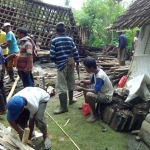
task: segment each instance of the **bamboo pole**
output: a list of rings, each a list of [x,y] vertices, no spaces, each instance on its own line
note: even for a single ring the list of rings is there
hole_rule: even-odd
[[[81,150],[80,149],[77,145],[71,138],[64,130],[57,122],[51,115],[48,115],[50,114],[46,111],[45,110],[46,113],[55,123],[62,131],[70,140],[74,145],[77,149],[77,150]]]
[[[7,99],[7,103],[8,102],[10,98],[11,98],[13,94],[17,84],[20,78],[18,74],[17,78],[16,78],[14,83],[8,96],[7,97],[6,101]]]

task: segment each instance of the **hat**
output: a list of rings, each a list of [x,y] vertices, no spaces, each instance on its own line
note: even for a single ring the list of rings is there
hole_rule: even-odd
[[[18,96],[14,96],[8,101],[7,106],[8,111],[7,114],[7,119],[11,121],[12,121],[16,120],[19,116],[20,112],[24,105],[24,101],[22,97]]]
[[[4,23],[3,27],[10,26],[12,25],[9,23]]]
[[[125,31],[123,30],[118,30],[115,32],[119,33],[123,33]]]

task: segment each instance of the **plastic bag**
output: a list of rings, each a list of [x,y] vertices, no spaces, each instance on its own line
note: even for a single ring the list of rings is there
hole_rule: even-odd
[[[91,109],[89,104],[85,103],[82,103],[82,111],[83,115],[89,115],[91,113]]]

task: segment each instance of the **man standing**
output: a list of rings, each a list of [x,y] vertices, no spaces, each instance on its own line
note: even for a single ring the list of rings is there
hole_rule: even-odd
[[[4,87],[3,80],[5,73],[5,61],[4,57],[1,46],[0,49],[0,115],[7,113],[6,112],[6,98],[5,91]]]
[[[6,34],[3,30],[2,32],[2,25],[0,25],[0,45],[6,42]],[[8,48],[4,48],[3,51],[4,58],[5,57],[8,55]]]
[[[91,108],[93,113],[87,120],[89,122],[93,122],[97,120],[98,118],[98,114],[95,107],[95,103],[99,103],[97,102],[104,103],[110,103],[112,101],[113,91],[114,91],[113,88],[111,81],[110,81],[108,76],[106,74],[102,69],[98,69],[94,58],[90,57],[86,57],[83,63],[87,72],[89,73],[93,73],[93,74],[90,80],[80,80],[78,84],[83,83],[86,85],[90,85],[94,84],[94,89],[89,89],[78,86],[76,88],[77,91],[83,91],[84,93],[85,98],[85,102],[89,104]]]
[[[30,114],[29,125],[30,130],[29,139],[31,139],[34,128],[34,121],[36,125],[43,134],[44,144],[45,149],[49,149],[51,146],[51,142],[47,132],[47,126],[46,121],[44,115],[45,110],[47,105],[47,103],[50,98],[49,94],[47,92],[40,88],[36,87],[27,87],[25,88],[16,94],[8,101],[7,105],[8,111],[7,115],[7,119],[9,123],[16,131],[19,135],[21,140],[23,136],[23,129],[17,124],[15,120],[17,120],[19,116],[23,111],[25,109],[29,110]]]
[[[14,34],[11,30],[11,26],[10,23],[4,23],[4,29],[6,33],[6,43],[4,43],[1,45],[3,49],[8,47],[8,55],[14,54],[15,52],[16,56],[15,58],[13,58],[7,62],[7,66],[8,72],[10,79],[7,83],[8,84],[14,82],[14,76],[13,67],[16,67],[17,63],[17,57],[18,59],[17,54],[19,54],[19,48],[18,48],[16,39]]]
[[[125,35],[124,33],[123,35],[123,31],[119,31],[121,30],[117,31],[117,32],[119,36],[119,40],[118,51],[118,55],[119,65],[121,66],[125,65],[125,61],[127,57],[127,39]]]
[[[140,30],[136,30],[136,37],[135,35],[133,43],[134,47],[134,52],[136,50],[138,39]]]
[[[76,63],[76,69],[78,69],[79,65],[79,55],[75,45],[72,38],[68,37],[65,33],[65,25],[62,23],[58,23],[56,26],[56,33],[58,34],[52,41],[50,51],[50,59],[56,62],[58,71],[57,71],[56,90],[59,95],[60,104],[60,108],[59,109],[54,111],[54,114],[60,114],[68,111],[67,104],[67,91],[68,89],[69,103],[70,105],[74,103],[75,102],[73,99],[73,91],[75,87],[74,70],[74,60]]]
[[[18,46],[19,44],[20,53],[18,59],[17,68],[21,74],[21,77],[23,82],[23,86],[26,87],[30,87],[28,86],[33,87],[34,85],[34,81],[32,73],[33,65],[33,57],[35,45],[33,41],[30,37],[27,36],[27,30],[24,28],[19,28],[17,31],[17,35],[19,39]]]

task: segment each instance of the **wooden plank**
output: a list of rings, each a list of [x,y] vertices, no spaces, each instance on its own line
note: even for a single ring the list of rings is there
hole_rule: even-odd
[[[16,139],[9,135],[9,138],[22,150],[34,150],[34,149],[27,145],[25,145],[20,141]]]
[[[9,135],[4,135],[3,138],[3,140],[7,142],[14,147],[17,148],[17,145],[10,140],[8,136]]]
[[[30,129],[29,128],[25,128],[24,130],[23,139],[22,137],[22,141],[26,146],[27,144],[30,132]]]

